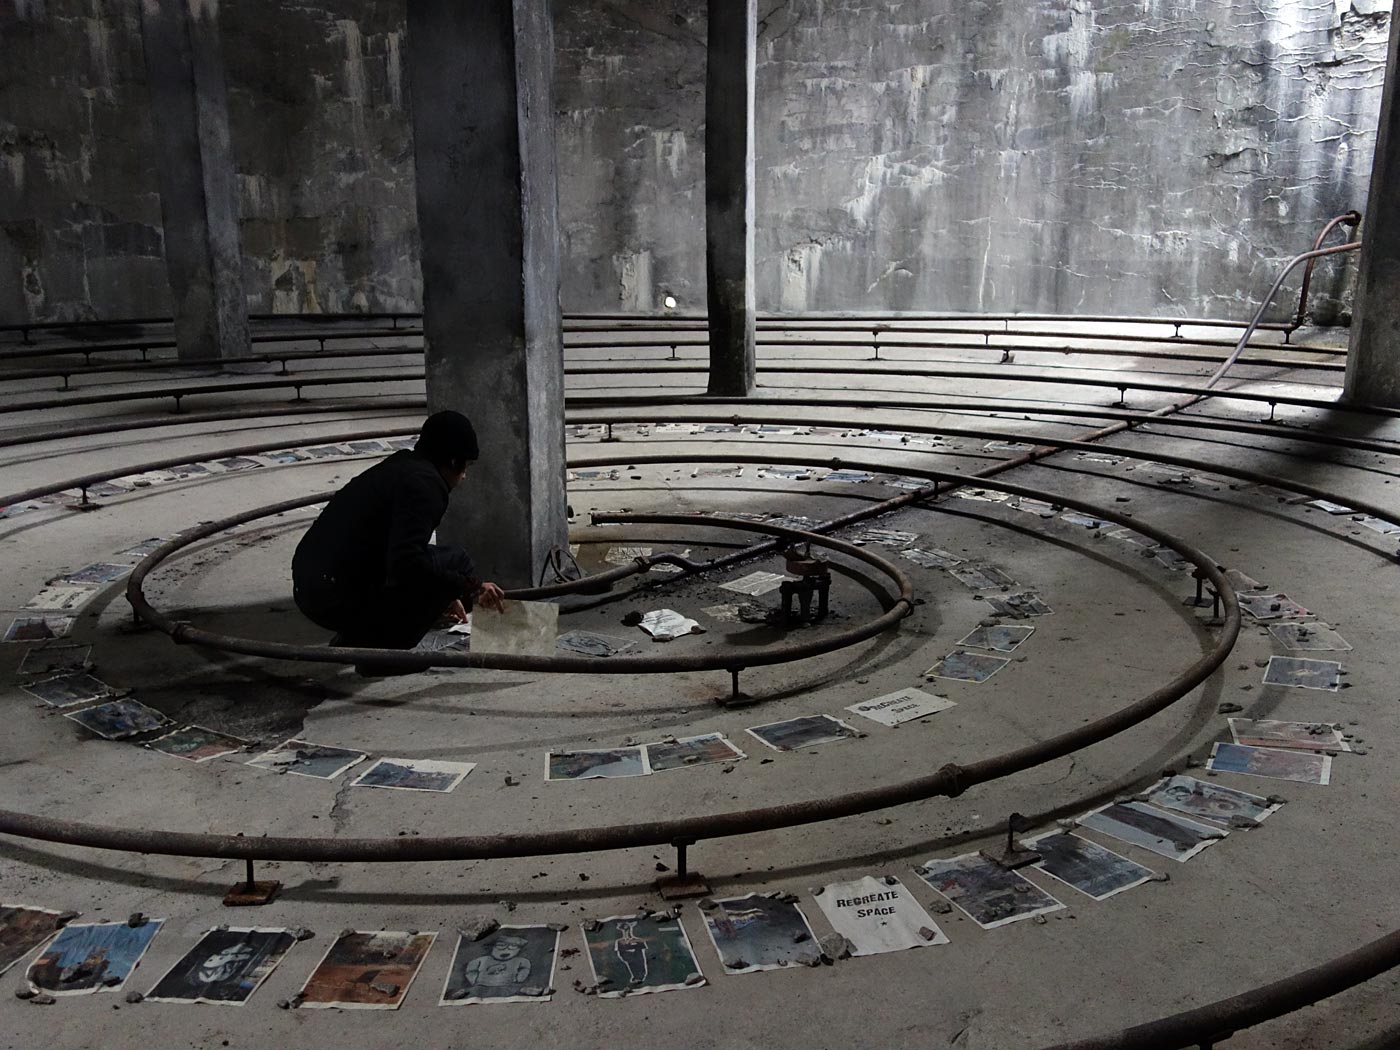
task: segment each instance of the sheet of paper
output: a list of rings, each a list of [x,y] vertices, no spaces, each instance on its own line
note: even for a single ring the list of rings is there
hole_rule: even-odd
[[[1228,824],[1233,816],[1260,822],[1283,806],[1282,802],[1271,802],[1266,798],[1220,784],[1216,781],[1203,781],[1188,776],[1174,775],[1153,786],[1148,793],[1148,801],[1159,808],[1182,812],[1189,816]]]
[[[685,931],[678,920],[635,915],[613,917],[584,925],[584,935],[590,967],[601,998],[615,998],[633,994],[646,994],[704,986],[706,982]]]
[[[740,974],[798,966],[810,966],[819,960],[821,951],[805,915],[796,903],[755,893],[743,897],[715,900],[715,906],[702,911],[707,931],[727,974]]]
[[[301,990],[301,1008],[396,1009],[400,1006],[437,936],[436,932],[418,933],[389,931],[367,932],[345,931],[334,941]]]
[[[753,597],[758,597],[779,589],[782,583],[790,578],[781,573],[756,571],[745,576],[718,585],[723,589]]]
[[[866,956],[948,943],[948,939],[932,918],[898,879],[867,876],[856,880],[827,884],[816,898],[817,903],[835,931],[848,939],[854,956]]]
[[[1159,810],[1140,802],[1110,803],[1078,819],[1080,825],[1179,862],[1185,862],[1227,834],[1224,829],[1202,824],[1179,815]]]
[[[500,1004],[550,1001],[561,933],[544,925],[504,925],[479,940],[459,932],[457,943],[440,1000],[440,1005]]]
[[[1318,751],[1351,751],[1351,746],[1343,737],[1342,727],[1331,722],[1300,722],[1269,720],[1253,720],[1230,717],[1228,721],[1235,743],[1252,746]]]
[[[1330,772],[1333,759],[1330,755],[1249,746],[1226,743],[1215,743],[1206,767],[1211,770],[1327,786],[1330,782]]]
[[[1096,900],[1104,900],[1142,884],[1153,877],[1153,871],[1100,845],[1078,836],[1062,832],[1052,832],[1024,842],[1026,846],[1041,854],[1041,861],[1034,866],[1060,881]]]
[[[916,869],[916,873],[932,888],[965,913],[984,929],[993,929],[1010,923],[1064,909],[1063,904],[1015,871],[1005,869],[974,852],[951,858],[935,858]]]
[[[145,996],[146,1001],[193,1004],[243,1005],[261,985],[297,941],[291,930],[275,928],[221,927],[206,932],[194,947],[169,970]]]
[[[480,608],[474,609],[472,615],[471,647],[473,652],[507,655],[554,656],[556,649],[559,606],[551,602],[532,602],[507,600],[503,614]]]
[[[639,626],[657,642],[665,642],[694,633],[704,633],[698,622],[670,609],[661,609],[647,612],[643,616]]]
[[[893,726],[945,710],[955,705],[954,701],[914,688],[909,688],[884,695],[849,706],[845,709],[886,726]]]

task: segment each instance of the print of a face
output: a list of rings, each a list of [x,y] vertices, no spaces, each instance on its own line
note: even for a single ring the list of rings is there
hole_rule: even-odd
[[[495,960],[504,961],[517,957],[525,943],[517,938],[503,938],[497,940],[491,950],[491,955]]]
[[[254,951],[253,946],[245,942],[230,945],[210,956],[201,964],[195,976],[200,983],[211,984],[225,981],[234,975],[244,963],[250,959]]]

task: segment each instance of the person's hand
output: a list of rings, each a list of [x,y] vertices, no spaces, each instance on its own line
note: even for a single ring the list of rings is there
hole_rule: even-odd
[[[444,612],[445,617],[455,623],[466,623],[468,615],[462,602],[454,599]]]
[[[500,587],[491,582],[482,582],[475,596],[475,603],[498,613],[503,613],[505,608],[505,600],[504,593]]]

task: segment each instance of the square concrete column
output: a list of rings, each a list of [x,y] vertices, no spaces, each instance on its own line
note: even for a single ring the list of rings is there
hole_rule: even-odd
[[[718,396],[748,396],[755,383],[754,226],[754,134],[757,0],[710,0],[708,7],[705,158],[707,286],[710,363],[708,393]]]
[[[482,457],[455,495],[439,540],[468,547],[484,577],[511,588],[535,583],[550,549],[567,545],[563,376],[553,104],[553,28],[549,0],[408,0],[408,56],[413,113],[423,283],[427,386],[429,410],[455,409],[470,417],[478,434]]]
[[[1391,18],[1389,46],[1375,152],[1361,235],[1362,241],[1344,390],[1346,400],[1400,408],[1400,98],[1400,13]]]
[[[218,27],[218,0],[141,0],[142,34],[151,105],[163,219],[164,250],[173,300],[178,358],[183,361],[206,361],[247,352],[249,345],[247,309],[243,280],[234,162],[231,152],[225,74]]]

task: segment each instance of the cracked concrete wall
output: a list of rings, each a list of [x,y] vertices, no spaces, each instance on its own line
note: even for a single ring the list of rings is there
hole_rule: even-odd
[[[250,311],[259,312],[415,311],[421,308],[411,117],[403,58],[404,0],[330,0],[318,3],[288,3],[281,0],[240,0],[221,5],[220,17],[229,81],[230,122],[238,177],[245,281]]]
[[[0,321],[170,315],[172,309],[163,255],[161,207],[153,161],[138,6],[124,0],[7,0],[0,2]]]
[[[404,0],[349,0],[312,4],[241,0],[220,6],[247,296],[252,312],[418,310],[421,300],[409,111],[402,55]],[[0,0],[0,321],[170,315],[171,302],[164,262],[160,210],[137,4],[124,0]]]
[[[1016,0],[913,0],[866,6],[818,0],[766,0],[761,10],[758,81],[758,303],[767,310],[923,310],[1154,313],[1241,317],[1252,311],[1284,259],[1306,248],[1327,217],[1365,203],[1390,7],[1379,0]],[[665,288],[686,306],[703,307],[703,3],[693,0],[563,0],[559,5],[564,208],[568,240],[565,302],[575,309],[650,308]],[[1344,320],[1348,264],[1319,268],[1315,315],[1322,321]]]
[[[1001,310],[1245,316],[1285,258],[1304,248],[1328,216],[1365,203],[1390,5],[1386,0],[900,0],[878,5],[812,0],[762,0],[758,80],[758,307],[768,310]],[[246,0],[221,6],[250,310],[417,309],[420,299],[410,122],[403,64],[404,0]],[[136,6],[124,0],[6,0],[0,4],[0,320],[169,313]],[[652,310],[673,294],[682,309],[704,307],[703,166],[704,0],[555,0],[563,297],[566,310]],[[1318,268],[1318,319],[1346,320],[1347,264]]]

